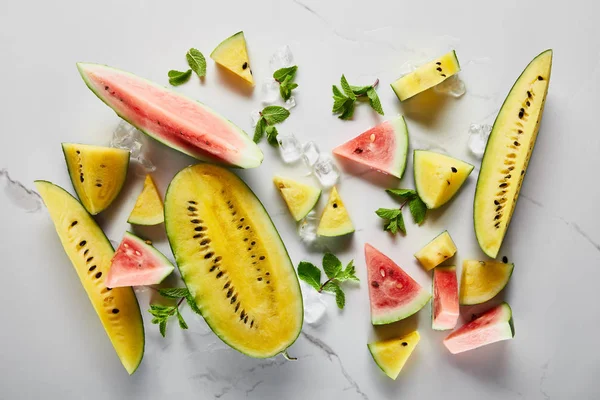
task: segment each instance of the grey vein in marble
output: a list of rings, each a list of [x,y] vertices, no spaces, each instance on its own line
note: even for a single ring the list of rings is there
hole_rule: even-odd
[[[574,228],[574,230],[577,232],[591,244],[599,251],[600,251],[600,244],[596,243],[584,230],[583,232],[582,228],[576,223],[573,222],[569,224]]]

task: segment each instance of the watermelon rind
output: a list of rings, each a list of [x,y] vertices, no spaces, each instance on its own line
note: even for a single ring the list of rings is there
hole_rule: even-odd
[[[392,323],[409,317],[421,310],[431,299],[431,295],[425,288],[421,288],[416,296],[408,303],[401,307],[399,307],[394,310],[384,313],[378,314],[377,316],[373,315],[371,319],[373,325],[382,325]]]

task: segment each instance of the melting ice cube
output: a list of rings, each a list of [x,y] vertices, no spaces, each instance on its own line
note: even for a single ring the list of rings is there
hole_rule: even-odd
[[[309,142],[305,143],[303,147],[303,152],[302,157],[307,167],[312,168],[317,161],[320,155],[320,152],[315,142],[310,140]]]
[[[13,204],[29,213],[37,212],[42,208],[42,199],[38,193],[29,189],[19,182],[11,179],[6,169],[0,169],[0,183],[3,183],[4,187],[4,191],[6,195]]]
[[[285,163],[292,163],[300,159],[302,153],[302,149],[300,143],[293,134],[279,134],[278,136],[280,153],[282,158]]]
[[[285,45],[276,50],[276,51],[272,56],[269,63],[272,73],[281,68],[293,66],[294,58],[293,60],[293,55],[289,46]]]
[[[279,89],[279,84],[276,80],[272,78],[268,78],[262,83],[261,88],[261,102],[265,105],[272,105],[276,103],[279,98],[280,94]]]
[[[316,212],[313,210],[299,223],[298,228],[298,234],[301,240],[306,243],[309,244],[313,243],[317,238],[317,234],[318,220]]]
[[[485,151],[486,145],[492,129],[492,126],[487,124],[471,124],[469,128],[469,132],[468,147],[471,152],[477,157],[481,159]]]
[[[313,166],[313,172],[323,187],[327,188],[335,185],[339,178],[339,171],[337,167],[329,156],[324,155],[320,155],[317,161]]]
[[[290,110],[296,106],[295,98],[296,97],[292,96],[287,100],[285,101],[284,108],[287,108],[285,109]]]
[[[448,95],[453,97],[458,98],[462,96],[466,93],[466,87],[464,83],[458,75],[453,75],[444,81],[434,87],[434,91],[441,94]]]
[[[146,173],[152,172],[156,170],[156,168],[152,161],[146,157],[143,151],[142,133],[133,126],[122,119],[115,129],[110,144],[111,147],[127,150],[129,150],[131,154],[131,158],[142,166]]]
[[[313,288],[303,282],[300,282],[304,305],[304,322],[313,325],[319,324],[325,315],[326,311],[326,304],[323,299],[323,294],[318,292]]]

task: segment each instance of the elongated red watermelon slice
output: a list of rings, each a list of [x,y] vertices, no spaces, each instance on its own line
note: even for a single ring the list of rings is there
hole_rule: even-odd
[[[251,168],[259,166],[263,159],[263,153],[245,132],[231,122],[200,102],[130,73],[104,65],[78,62],[77,67],[88,88],[121,117],[151,137],[174,149],[198,159],[244,168]]]
[[[390,175],[400,178],[403,176],[406,164],[408,148],[408,132],[404,117],[400,116],[392,120],[384,122],[368,130],[351,140],[333,149],[333,154],[364,165]]]
[[[432,329],[437,330],[444,330],[453,329],[456,325],[459,315],[458,285],[455,266],[439,266],[434,269],[433,276],[433,290],[432,313]]]
[[[388,324],[408,317],[416,313],[428,302],[431,297],[430,293],[424,289],[403,270],[389,258],[369,244],[365,244],[365,255],[369,280],[369,291],[371,306],[371,320],[373,325]]]
[[[173,264],[161,253],[152,246],[137,236],[129,232],[126,232],[123,239],[115,253],[112,259],[111,266],[105,280],[105,285],[110,288],[132,286],[141,286],[157,284],[163,281],[167,276],[173,272],[174,268]]]
[[[453,332],[444,339],[444,344],[451,353],[455,354],[470,350],[493,343],[504,340],[512,339],[515,333],[512,315],[512,311],[509,305],[505,302],[489,310],[476,319],[465,325]]]

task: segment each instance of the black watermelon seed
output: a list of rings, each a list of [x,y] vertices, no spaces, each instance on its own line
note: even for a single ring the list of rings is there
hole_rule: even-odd
[[[106,290],[109,291],[113,290],[111,289],[113,288],[108,288],[107,286]]]
[[[265,282],[268,284],[270,284],[270,281],[268,280]]]
[[[406,342],[402,342],[402,346],[405,347],[409,344]]]
[[[209,272],[213,272],[217,267],[218,266],[214,265],[209,269]]]
[[[509,174],[505,176],[505,179],[510,179],[511,177],[511,175]]]
[[[455,167],[451,167],[451,169],[453,173],[457,173],[457,169]]]
[[[222,260],[222,257],[221,256],[217,256],[214,260],[215,264],[216,263]]]
[[[101,183],[97,183],[96,186],[98,187],[102,187],[102,184]]]
[[[189,206],[187,209],[190,211],[197,211],[197,208],[193,207],[194,206]]]
[[[242,222],[246,219],[242,217],[241,219],[240,217],[240,222]]]
[[[240,225],[236,228],[239,230],[244,226],[242,225]]]
[[[259,260],[264,260],[265,258],[265,256],[261,256],[260,255]]]
[[[504,188],[508,186],[508,184],[507,183],[503,183],[499,185],[500,188]]]
[[[524,175],[525,171],[526,170],[522,170],[521,173],[521,175]]]
[[[441,72],[442,70],[442,68],[440,67],[435,68],[437,69],[437,71]]]
[[[76,224],[77,226],[78,221],[74,221],[71,223],[71,227],[75,226]]]
[[[246,314],[246,317],[244,319],[244,324],[246,324],[248,320],[248,316]]]
[[[528,98],[532,98],[532,95],[530,91],[527,91],[527,94]]]
[[[102,272],[98,272],[95,276],[96,278],[100,278],[102,276]]]
[[[447,184],[449,185],[452,183],[448,180],[447,179]]]
[[[497,205],[499,205],[500,204],[498,200],[494,200],[494,204]]]
[[[503,256],[502,261],[504,263],[508,263],[508,259],[507,256]]]
[[[112,310],[113,315],[114,314],[118,314],[119,313],[119,309],[115,309],[117,308],[113,309]]]
[[[522,107],[519,112],[519,118],[522,119],[524,115],[524,110]]]
[[[96,265],[94,265],[90,267],[89,270],[91,272],[96,269]]]
[[[248,68],[248,63],[246,62],[244,62],[243,66],[242,64],[242,69],[244,70]]]
[[[333,205],[333,208],[337,208],[338,207],[337,203],[333,203],[332,207]]]
[[[89,257],[86,261],[86,263],[88,263],[92,261],[93,260],[93,256],[91,257]]]
[[[532,104],[528,101],[527,100],[526,104],[528,107]]]
[[[495,220],[496,220],[500,219],[501,215],[502,214],[497,214],[494,219]]]
[[[235,312],[237,312],[240,306],[240,305],[239,301],[236,305],[235,310]]]
[[[236,302],[237,300],[237,295],[238,294],[234,295],[231,299],[230,303],[232,304]]]
[[[354,151],[354,153],[359,154],[360,154],[364,151],[363,150],[362,148],[356,148]]]
[[[257,243],[254,241],[252,241],[251,244],[253,246]]]
[[[251,227],[247,226],[245,228],[246,230],[250,230],[248,229]]]
[[[232,283],[229,281],[224,285],[223,289],[227,289],[230,285]]]
[[[188,203],[196,205],[194,204],[197,204],[197,202],[192,200],[189,200]]]
[[[219,271],[216,276],[217,280],[218,279],[223,276],[224,272],[223,274],[223,271]]]
[[[105,86],[105,90],[108,90],[109,88],[109,86]],[[79,153],[79,151],[76,152]]]
[[[375,281],[372,281],[371,284],[372,287],[377,288],[379,287],[379,283]]]
[[[257,278],[257,281],[262,281],[262,277],[258,277],[260,278]]]
[[[80,177],[80,181],[83,183],[84,182],[84,178],[82,174]]]
[[[524,133],[523,132],[523,131],[519,129],[518,132],[520,134]]]
[[[242,310],[240,314],[240,320],[243,320],[245,316],[246,315],[245,310]]]
[[[85,241],[87,240],[83,240],[78,244],[81,246],[85,246],[87,242]]]
[[[250,324],[251,329],[252,328],[254,324],[254,320],[252,320]]]
[[[203,234],[196,234],[192,237],[195,239],[203,237]]]
[[[542,81],[544,78],[542,76],[538,76],[537,80],[538,79],[540,81]]]
[[[496,212],[500,211],[502,208],[502,206],[499,206],[496,208]]]
[[[226,297],[229,298],[233,295],[233,288],[230,288],[227,293]]]
[[[514,170],[514,166],[509,166],[511,167],[508,167],[509,172],[510,171]]]
[[[212,258],[211,257],[215,254],[211,252],[210,252],[208,253],[203,257],[206,259]]]
[[[89,250],[90,249],[86,249],[84,252],[84,256],[88,254]]]
[[[270,272],[266,272],[266,275],[269,276],[270,276]]]
[[[197,224],[200,223],[200,220],[198,219],[193,219],[192,218],[191,223]]]
[[[201,241],[200,244],[201,245],[205,245],[211,242],[210,241],[209,239],[205,239]]]
[[[244,238],[244,241],[248,241],[248,238]]]
[[[516,146],[520,146],[520,143],[518,141],[514,141],[514,145]]]
[[[193,229],[196,231],[200,231],[199,232],[204,230],[204,227],[200,226],[197,227]]]
[[[441,65],[441,62],[436,62],[437,65]]]
[[[446,77],[446,75],[445,74],[441,74],[442,77]]]

